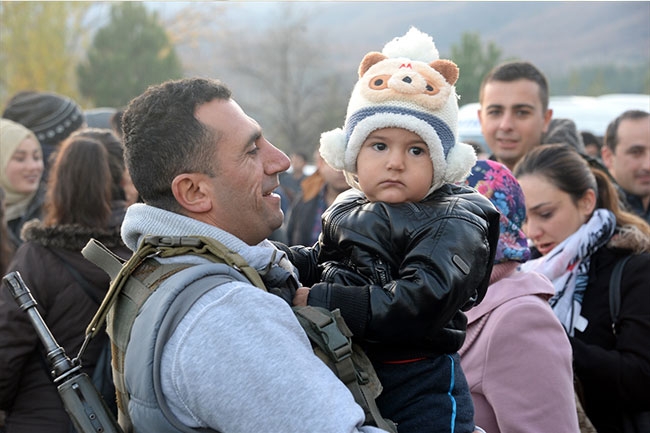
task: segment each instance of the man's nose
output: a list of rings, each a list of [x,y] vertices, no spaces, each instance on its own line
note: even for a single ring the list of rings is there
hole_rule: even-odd
[[[290,168],[291,162],[289,158],[286,154],[276,147],[271,143],[267,141],[268,145],[268,151],[266,156],[265,165],[266,170],[265,171],[269,174],[273,174],[286,171]]]
[[[650,148],[643,153],[643,154],[640,159],[641,159],[642,163],[642,168],[643,168],[648,171],[650,171]]]
[[[499,128],[503,130],[511,130],[513,127],[513,116],[510,112],[505,112],[501,118],[499,124]]]

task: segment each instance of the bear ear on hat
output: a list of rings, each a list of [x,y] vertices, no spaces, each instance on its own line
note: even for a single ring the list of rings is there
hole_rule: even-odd
[[[322,158],[333,168],[339,170],[345,169],[346,134],[340,127],[333,130],[325,132],[321,134],[319,152]]]
[[[447,157],[447,167],[446,167],[444,180],[448,183],[455,183],[464,181],[470,173],[477,160],[476,154],[474,148],[469,144],[458,142],[451,148]]]
[[[432,61],[429,66],[430,66],[441,74],[450,85],[454,85],[459,77],[459,69],[457,65],[453,62],[449,60],[443,59]]]
[[[381,53],[377,52],[368,52],[364,57],[361,62],[359,66],[358,73],[360,79],[367,71],[371,67],[375,64],[379,62],[388,58],[388,57]]]

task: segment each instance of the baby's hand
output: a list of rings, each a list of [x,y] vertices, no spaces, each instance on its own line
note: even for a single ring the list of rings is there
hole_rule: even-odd
[[[310,288],[308,287],[299,287],[296,291],[295,295],[293,299],[293,305],[296,306],[307,306],[307,302],[309,294]]]

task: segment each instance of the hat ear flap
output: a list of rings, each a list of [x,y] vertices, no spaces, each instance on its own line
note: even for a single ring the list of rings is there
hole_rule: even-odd
[[[340,127],[333,130],[325,132],[321,134],[319,152],[322,158],[333,168],[338,170],[342,170],[345,168],[344,161],[346,146],[346,136],[344,132]]]
[[[447,157],[447,167],[445,173],[445,183],[457,183],[465,180],[470,173],[471,169],[475,164],[477,160],[476,154],[473,147],[465,143],[459,142],[454,145],[450,150]]]

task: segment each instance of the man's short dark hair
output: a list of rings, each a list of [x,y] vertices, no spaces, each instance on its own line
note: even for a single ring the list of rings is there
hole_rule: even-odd
[[[618,143],[618,130],[620,123],[624,120],[636,120],[645,118],[650,116],[650,113],[642,110],[627,110],[610,122],[607,127],[604,139],[604,145],[608,147],[614,154]]]
[[[479,101],[483,101],[483,95],[484,89],[487,83],[495,81],[512,82],[520,79],[524,79],[532,81],[538,84],[539,90],[539,96],[544,113],[548,108],[549,104],[549,91],[547,79],[543,73],[535,66],[529,62],[507,62],[496,66],[485,76],[480,86]]]
[[[171,184],[176,176],[182,173],[203,173],[213,175],[215,145],[219,138],[218,131],[213,131],[208,128],[195,117],[195,112],[198,107],[215,99],[227,100],[231,98],[231,90],[218,80],[203,78],[189,78],[169,81],[149,87],[144,93],[131,101],[122,116],[123,139],[125,148],[125,160],[134,185],[144,202],[167,210],[178,211],[180,207],[172,195]]]

